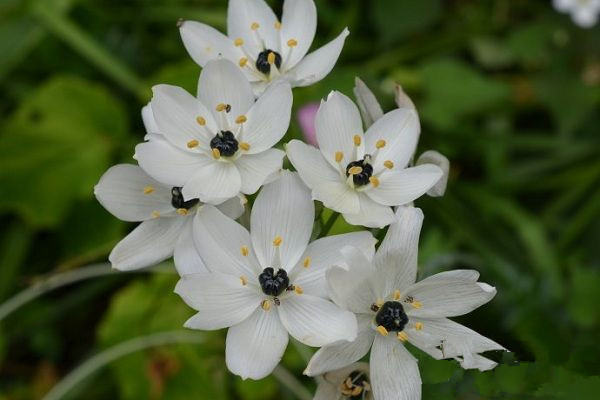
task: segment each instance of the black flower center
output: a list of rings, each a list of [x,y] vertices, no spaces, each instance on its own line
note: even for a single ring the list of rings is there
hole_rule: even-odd
[[[369,164],[367,156],[365,159],[351,162],[347,165],[346,170],[346,176],[351,175],[350,169],[354,167],[359,167],[363,170],[359,173],[353,174],[353,181],[355,185],[360,186],[365,185],[369,183],[369,179],[373,173],[373,168],[371,164]]]
[[[271,65],[268,60],[270,53],[273,53],[275,58],[274,63],[277,68],[280,68],[282,59],[280,54],[270,49],[267,49],[259,53],[255,64],[257,69],[261,72],[268,75],[271,69]]]
[[[210,142],[210,147],[213,149],[218,149],[221,156],[225,156],[228,157],[234,155],[237,151],[239,146],[237,141],[235,137],[231,131],[220,131]]]
[[[172,187],[171,192],[172,196],[171,203],[174,208],[179,209],[184,209],[188,210],[198,203],[199,203],[199,199],[191,199],[185,202],[181,191],[181,187]]]
[[[409,321],[401,303],[397,301],[388,301],[384,303],[376,314],[375,321],[378,326],[383,326],[388,332],[401,332]]]
[[[366,391],[370,390],[370,385],[368,381],[368,378],[365,372],[356,370],[349,374],[347,378],[342,382],[341,389],[342,395],[347,399],[364,399]]]
[[[290,286],[290,282],[287,273],[284,269],[279,269],[275,274],[274,268],[269,267],[264,269],[262,273],[258,277],[263,293],[267,295],[274,296],[278,296],[282,293]]]

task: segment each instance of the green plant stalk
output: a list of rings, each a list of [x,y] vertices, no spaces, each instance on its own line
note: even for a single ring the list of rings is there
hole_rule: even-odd
[[[326,221],[320,234],[320,237],[326,237],[329,232],[335,223],[340,214],[339,213],[334,211]]]

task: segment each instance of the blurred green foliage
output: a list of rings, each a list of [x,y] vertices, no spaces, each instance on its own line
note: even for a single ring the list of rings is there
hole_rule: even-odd
[[[360,75],[377,93],[386,109],[393,108],[392,87],[398,81],[415,101],[422,120],[421,150],[438,149],[453,163],[447,196],[418,200],[427,217],[421,240],[421,276],[452,268],[477,268],[485,281],[498,287],[498,295],[489,305],[457,320],[510,348],[510,353],[489,355],[502,364],[491,372],[463,371],[452,361],[434,361],[418,353],[424,384],[424,399],[597,399],[600,365],[600,253],[597,246],[600,235],[600,27],[582,31],[544,1],[318,0],[319,26],[314,48],[330,40],[347,24],[352,32],[333,74],[314,86],[294,90],[294,108],[319,99],[334,88],[350,95],[355,75]],[[195,19],[225,29],[226,2],[214,0],[101,0],[0,0],[0,196],[0,302],[45,276],[105,260],[110,249],[132,227],[116,220],[94,201],[92,187],[106,168],[115,162],[132,162],[133,145],[144,137],[139,110],[149,99],[152,84],[175,83],[194,93],[199,69],[187,56],[174,25],[178,18]],[[74,284],[35,300],[0,322],[0,400],[39,399],[49,388],[88,357],[127,340],[152,333],[179,329],[192,311],[172,292],[176,279],[172,273],[112,275]],[[200,333],[204,344],[160,346],[121,358],[79,384],[71,397],[90,399],[293,399],[293,394],[272,377],[259,382],[241,381],[224,369],[224,332]],[[315,384],[300,375],[311,349],[291,345],[282,363],[311,390]],[[332,232],[346,232],[351,228],[338,218]],[[285,139],[301,136],[295,121]],[[280,12],[281,1],[269,1]]]

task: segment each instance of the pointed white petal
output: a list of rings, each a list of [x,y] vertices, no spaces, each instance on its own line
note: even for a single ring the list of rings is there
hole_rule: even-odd
[[[153,218],[153,213],[158,212],[162,214],[172,211],[170,188],[163,185],[149,176],[138,166],[126,164],[119,164],[108,169],[94,188],[94,193],[99,202],[111,213],[121,220],[137,222]]]
[[[338,400],[343,399],[340,392],[339,385],[334,385],[327,382],[322,381],[318,385],[317,389],[313,398],[313,400]]]
[[[324,181],[326,182],[321,182],[314,186],[312,192],[313,198],[322,202],[328,208],[341,213],[356,213],[360,211],[360,205],[359,194],[345,183],[340,182]]]
[[[413,101],[410,98],[404,91],[401,85],[397,84],[396,84],[394,89],[395,101],[396,104],[398,108],[407,108],[415,110],[416,108]]]
[[[480,275],[478,271],[474,270],[452,270],[450,271],[444,271],[428,277],[422,280],[421,282],[429,282],[439,280],[462,280],[476,282],[479,278]],[[414,283],[414,279],[412,283],[410,284]]]
[[[268,149],[260,153],[256,154],[243,155],[234,162],[241,176],[241,192],[245,194],[253,194],[266,182],[268,177],[276,173],[282,168],[283,160],[285,154],[282,150],[276,149]]]
[[[255,58],[263,48],[263,45],[268,49],[280,52],[279,41],[279,33],[275,27],[277,18],[269,6],[262,0],[229,0],[227,20],[228,36],[232,39],[241,38],[244,42],[244,49]],[[253,23],[258,23],[258,27],[255,32],[251,27]]]
[[[353,342],[342,341],[323,347],[314,354],[303,373],[309,376],[315,376],[344,367],[359,360],[366,355],[373,343],[375,335],[372,326],[372,318],[368,315],[357,315],[358,327],[358,333],[356,338]]]
[[[442,169],[432,164],[425,164],[414,167],[400,170],[385,171],[379,178],[379,185],[371,188],[365,192],[371,199],[383,205],[392,206],[402,205],[413,201],[425,193],[436,184],[443,175]]]
[[[216,207],[225,215],[232,219],[236,219],[240,217],[244,213],[245,209],[245,205],[247,201],[243,195],[238,195],[224,202],[217,205]]]
[[[296,65],[304,56],[308,51],[313,41],[315,35],[317,23],[317,11],[313,0],[285,0],[283,7],[281,29],[280,33],[281,41],[282,59],[285,60],[283,64],[286,69],[290,69]],[[291,39],[297,40],[297,45],[293,48],[288,46],[287,43]]]
[[[344,213],[343,216],[347,223],[354,225],[360,225],[372,228],[381,228],[394,222],[394,214],[392,209],[388,206],[382,205],[374,201],[365,194],[361,192],[358,196],[359,204],[359,211],[356,213]]]
[[[109,256],[109,260],[112,264],[112,267],[117,270],[126,271],[152,266],[172,256],[176,242],[178,238],[186,218],[172,217],[167,217],[144,221],[116,245]]]
[[[185,323],[185,327],[194,329],[209,330],[221,329],[238,324],[249,317],[260,305],[261,297],[255,288],[248,285],[244,286],[239,278],[233,275],[205,272],[183,276],[176,285],[175,292],[191,307],[199,312]]]
[[[141,113],[144,126],[147,134],[161,134],[155,120],[150,103],[149,103],[143,107]],[[147,138],[144,139],[147,140]]]
[[[434,197],[439,197],[443,196],[446,190],[450,169],[450,163],[448,159],[443,155],[436,151],[430,150],[423,153],[417,160],[416,165],[431,164],[438,166],[442,170],[443,174],[436,184],[430,189],[427,192],[428,195]]]
[[[341,340],[352,341],[357,337],[357,322],[354,314],[344,310],[327,300],[317,297],[304,294],[300,295],[293,295],[281,300],[279,311],[281,321],[290,335],[302,343],[314,347],[321,347]]]
[[[371,382],[374,398],[381,400],[421,400],[421,380],[418,368],[417,361],[399,341],[394,338],[376,335],[375,341],[372,348],[370,360],[371,376]]]
[[[288,343],[288,334],[279,319],[277,309],[272,308],[268,312],[259,307],[250,317],[241,323],[230,328],[227,334],[226,345],[226,361],[228,369],[233,373],[245,379],[249,378],[257,380],[265,377],[271,373],[281,360]]]
[[[291,71],[295,80],[294,86],[308,86],[324,78],[330,72],[337,61],[344,45],[345,38],[350,34],[346,27],[336,38],[320,48],[306,55]]]
[[[239,170],[233,162],[212,160],[203,167],[203,168],[197,171],[183,186],[182,193],[185,199],[198,198],[202,201],[208,203],[220,203],[224,199],[232,198],[238,194],[241,190],[241,178]]]
[[[364,122],[366,127],[370,126],[377,120],[383,116],[383,111],[379,103],[374,95],[365,83],[360,78],[356,77],[355,80],[355,86],[353,90]]]
[[[477,354],[468,353],[463,356],[464,357],[459,359],[460,366],[464,369],[477,369],[482,372],[495,368],[499,364],[489,359],[484,357]]]
[[[208,270],[200,256],[195,246],[193,236],[193,222],[194,218],[190,216],[185,217],[186,221],[182,228],[178,239],[175,245],[174,254],[173,256],[176,269],[180,276],[197,273],[208,272]]]
[[[314,205],[311,199],[309,190],[303,184],[297,174],[287,171],[283,171],[279,179],[263,187],[254,204],[251,215],[251,235],[253,246],[257,254],[258,259],[261,265],[279,267],[274,265],[276,250],[280,253],[281,267],[289,271],[297,263],[307,246],[311,234],[314,221]],[[277,248],[273,242],[278,236],[283,240]]]
[[[299,173],[304,183],[312,189],[320,183],[325,181],[332,182],[340,182],[340,175],[324,158],[320,151],[314,147],[295,139],[286,144],[287,157]]]
[[[259,265],[252,247],[249,233],[243,226],[224,215],[214,207],[210,205],[204,205],[198,211],[194,221],[194,238],[196,246],[209,271],[236,274],[254,280],[262,270]],[[244,256],[241,248],[245,246],[248,250],[248,255]]]
[[[209,61],[218,57],[222,56],[232,61],[236,62],[243,56],[243,52],[239,48],[235,47],[232,40],[217,30],[205,24],[194,21],[185,21],[179,28],[182,40],[185,47],[189,54],[196,63],[203,67]]]

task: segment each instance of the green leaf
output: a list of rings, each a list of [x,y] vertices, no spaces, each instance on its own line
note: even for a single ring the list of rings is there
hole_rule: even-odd
[[[383,44],[389,44],[397,40],[405,38],[410,35],[424,31],[432,26],[442,15],[443,3],[439,0],[379,0],[371,3],[373,8],[372,22],[380,37]]]
[[[572,317],[577,323],[584,327],[592,327],[599,321],[598,308],[598,304],[600,304],[600,292],[598,289],[600,286],[600,273],[592,269],[576,268],[571,279],[571,286],[568,307]]]

